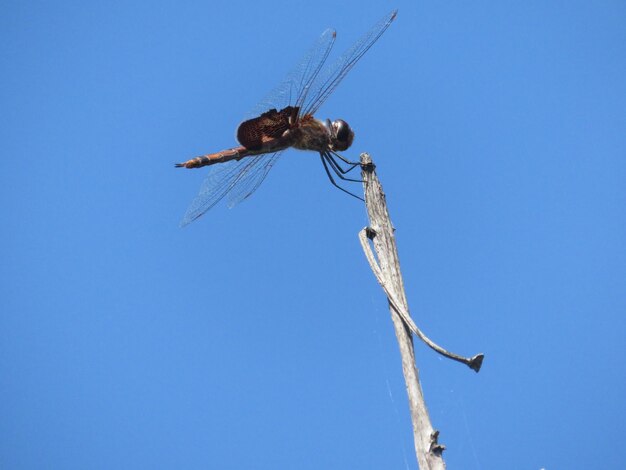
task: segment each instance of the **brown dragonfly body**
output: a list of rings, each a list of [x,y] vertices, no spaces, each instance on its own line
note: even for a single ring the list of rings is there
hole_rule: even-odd
[[[389,27],[396,17],[397,11],[391,11],[377,23],[333,63],[326,63],[336,38],[336,31],[327,29],[283,82],[254,109],[253,118],[241,123],[236,131],[239,146],[200,156],[181,163],[177,163],[175,167],[196,168],[208,166],[208,173],[198,194],[189,207],[181,223],[185,225],[197,219],[227,195],[231,206],[247,198],[258,188],[283,151],[290,148],[311,151],[318,153],[326,173],[332,185],[358,199],[363,199],[340,186],[334,178],[347,182],[357,182],[361,181],[345,176],[360,164],[340,155],[353,143],[354,133],[344,120],[318,120],[313,116],[354,66]]]
[[[177,167],[196,168],[232,160],[239,160],[245,157],[277,152],[291,147],[302,150],[308,150],[323,153],[330,151],[343,151],[350,147],[355,134],[344,120],[336,120],[331,123],[328,119],[325,123],[308,114],[298,118],[299,107],[289,106],[279,111],[272,109],[255,118],[245,121],[238,127],[237,136],[240,146],[218,152],[197,157],[176,165]]]

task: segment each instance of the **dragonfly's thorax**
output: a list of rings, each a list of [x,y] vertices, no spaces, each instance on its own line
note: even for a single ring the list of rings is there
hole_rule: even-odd
[[[324,152],[328,150],[331,144],[331,134],[329,128],[321,121],[316,119],[311,116],[307,115],[300,120],[299,124],[288,131],[293,142],[292,146],[297,149]]]
[[[288,131],[289,137],[293,141],[292,146],[298,149],[325,152],[329,150],[343,151],[350,147],[353,140],[354,134],[349,125],[344,120],[336,120],[332,122],[328,119],[324,122],[316,119],[309,115],[305,115],[300,121],[298,125]]]

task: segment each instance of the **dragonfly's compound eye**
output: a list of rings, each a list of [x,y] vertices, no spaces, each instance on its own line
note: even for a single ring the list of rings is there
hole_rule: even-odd
[[[333,149],[339,151],[343,151],[348,149],[352,144],[354,137],[354,133],[348,123],[340,119],[333,121],[332,125],[333,129]]]

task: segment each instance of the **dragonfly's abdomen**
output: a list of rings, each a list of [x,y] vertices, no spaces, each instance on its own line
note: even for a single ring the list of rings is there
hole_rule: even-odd
[[[244,122],[238,127],[237,137],[242,146],[236,147],[218,152],[197,157],[176,165],[176,167],[197,168],[233,160],[238,160],[245,157],[276,152],[291,147],[298,149],[324,152],[329,149],[331,140],[330,130],[325,124],[309,115],[304,115],[299,122],[295,121],[298,108],[294,107],[287,107],[280,111],[271,110],[256,118]]]
[[[176,167],[194,168],[198,168],[212,164],[221,163],[235,159],[240,159],[244,157],[255,153],[250,151],[244,147],[236,147],[230,149],[224,150],[220,152],[199,156],[182,163],[175,164]]]

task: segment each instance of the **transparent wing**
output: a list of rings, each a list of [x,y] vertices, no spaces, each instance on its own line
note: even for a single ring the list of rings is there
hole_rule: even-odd
[[[237,186],[228,192],[228,207],[231,208],[248,197],[257,190],[266,177],[268,173],[274,165],[282,152],[283,151],[272,154],[256,156],[258,157],[250,157],[254,159],[259,159],[258,164],[256,161],[242,167],[235,182]]]
[[[223,163],[214,164],[209,167],[209,172],[203,182],[198,194],[189,207],[180,223],[181,227],[187,225],[201,216],[221,200],[228,194],[228,206],[232,207],[248,197],[259,187],[279,157],[282,152],[277,152],[272,154],[264,154],[252,157],[245,157],[238,161],[234,160]]]
[[[274,108],[278,110],[282,109],[289,105],[300,106],[306,100],[312,85],[329,55],[332,49],[336,36],[336,32],[332,29],[327,29],[316,41],[304,56],[294,68],[285,78],[282,83],[274,89],[251,110],[247,117],[251,118],[256,117],[269,110]]]
[[[280,110],[290,105],[299,107],[301,116],[305,114],[314,114],[326,100],[352,68],[380,37],[396,18],[397,9],[384,17],[363,36],[335,62],[323,69],[336,39],[336,31],[328,28],[313,45],[295,67],[285,78],[282,83],[273,90],[248,113],[247,118],[254,118],[271,109]]]
[[[398,11],[394,10],[380,20],[349,49],[333,63],[329,66],[320,74],[316,74],[316,78],[310,87],[301,106],[300,114],[314,114],[332,93],[347,74],[361,58],[383,34],[395,19]]]

